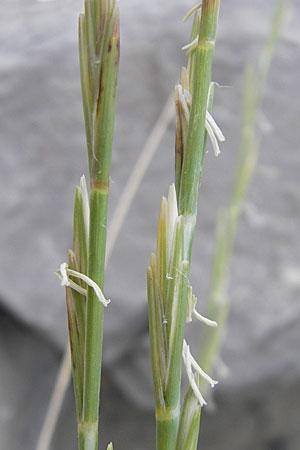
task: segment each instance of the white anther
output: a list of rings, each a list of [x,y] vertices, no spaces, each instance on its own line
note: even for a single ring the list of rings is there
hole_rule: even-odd
[[[214,151],[216,157],[220,154],[219,142],[224,142],[225,140],[224,135],[212,116],[207,110],[206,113],[205,127],[211,141]],[[192,95],[187,89],[182,90],[182,86],[183,85],[179,84],[176,86],[177,90],[177,97],[182,109],[187,123],[189,122],[190,114],[190,110],[192,102]]]
[[[208,110],[206,113],[206,119],[212,128],[214,133],[219,141],[222,142],[226,141],[225,140],[225,137],[222,132],[221,130]]]
[[[214,380],[208,375],[204,372],[195,360],[191,354],[189,347],[184,339],[183,344],[183,360],[186,367],[188,378],[192,389],[201,406],[205,405],[207,404],[200,391],[196,382],[194,372],[193,374],[193,369],[204,379],[213,387],[219,382]]]
[[[183,22],[187,21],[190,16],[195,12],[202,6],[202,2],[199,3],[189,10],[186,14],[183,19]]]
[[[61,286],[68,286],[72,288],[78,292],[86,296],[87,294],[87,290],[78,285],[68,278],[70,276],[80,279],[83,281],[93,289],[98,299],[104,306],[108,306],[110,300],[105,298],[100,287],[93,280],[87,276],[81,273],[71,269],[69,269],[66,263],[61,264],[58,272],[55,272],[61,281]]]
[[[193,309],[193,315],[200,321],[204,323],[209,326],[213,327],[217,327],[217,322],[207,318],[202,315],[197,311],[195,307]]]
[[[189,43],[182,47],[183,52],[184,51],[187,51],[188,54],[192,52],[193,50],[197,48],[198,43],[198,39],[199,35],[197,35],[195,39]]]
[[[214,380],[205,372],[203,370],[196,361],[191,354],[189,347],[184,340],[187,348],[187,351],[189,354],[191,360],[191,364],[192,366],[198,374],[210,384],[212,388],[217,384],[218,384],[218,381]]]
[[[71,280],[68,280],[68,284],[62,284],[63,286],[67,286],[71,288],[77,292],[85,296],[86,298],[87,294],[87,290],[80,286],[78,284]],[[58,270],[55,274],[62,283],[62,277],[60,272]]]
[[[191,355],[191,363],[195,371],[204,379],[209,383],[212,388],[217,384],[218,384],[218,380],[214,380],[205,372],[201,368]]]
[[[213,129],[207,119],[206,120],[205,127],[210,139],[214,150],[215,156],[217,156],[220,154],[220,150],[219,146],[218,141],[214,133]]]
[[[190,357],[191,355],[188,347],[185,340],[183,342],[183,359],[186,369],[188,378],[192,389],[195,395],[199,402],[201,407],[207,404],[200,391],[195,380],[195,378],[194,374],[192,370],[191,358]]]
[[[186,320],[189,324],[192,320],[192,315],[193,315],[200,321],[211,327],[217,327],[217,322],[209,319],[201,315],[196,309],[197,298],[192,292],[192,286],[188,286],[187,301],[187,305]]]

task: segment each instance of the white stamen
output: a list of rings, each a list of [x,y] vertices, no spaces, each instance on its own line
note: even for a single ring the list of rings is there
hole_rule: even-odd
[[[194,315],[199,321],[204,323],[209,326],[213,327],[217,327],[217,322],[209,319],[201,315],[196,309],[197,298],[192,292],[192,286],[188,285],[187,300],[186,322],[189,323],[192,321],[192,315]]]
[[[222,142],[226,141],[224,135],[212,116],[207,110],[206,115],[205,126],[213,147],[215,155],[216,156],[220,155],[220,150],[218,141]],[[187,123],[189,122],[190,114],[190,110],[192,102],[192,95],[187,89],[182,90],[182,84],[178,84],[176,87],[176,97],[181,106]],[[210,88],[213,84],[215,83],[211,83]]]
[[[188,378],[192,389],[201,406],[205,405],[207,404],[201,393],[195,380],[195,376],[192,369],[193,369],[203,378],[210,383],[211,387],[212,387],[219,382],[214,380],[202,370],[198,364],[192,356],[188,345],[184,339],[183,344],[183,360],[186,367]]]
[[[190,357],[191,355],[189,351],[189,347],[187,345],[185,340],[184,339],[183,346],[183,360],[186,367],[187,373],[188,378],[192,389],[201,406],[202,407],[207,404],[200,391],[195,380],[195,377],[192,370],[191,358]]]
[[[197,47],[198,43],[198,39],[199,35],[197,35],[195,39],[189,43],[183,46],[182,49],[183,51],[187,51],[188,55],[191,52]]]
[[[189,347],[186,343],[187,347],[187,350],[190,355],[191,363],[192,366],[198,374],[210,384],[212,388],[217,384],[218,384],[218,381],[212,379],[207,373],[203,371],[199,365],[193,357],[189,349]]]
[[[110,302],[110,300],[105,298],[100,287],[91,279],[87,276],[81,273],[71,269],[69,269],[66,263],[62,263],[60,267],[61,283],[62,286],[69,286],[71,287],[75,285],[74,289],[81,293],[85,296],[87,291],[78,285],[68,278],[68,275],[82,280],[93,289],[99,301],[106,307]]]
[[[70,284],[65,284],[62,286],[67,286],[71,288],[81,294],[85,296],[86,298],[87,294],[87,290],[77,284],[73,281],[72,280],[68,280],[68,283]],[[59,278],[60,282],[63,279],[59,271],[58,271],[54,274]]]
[[[195,12],[202,6],[202,2],[199,3],[189,10],[186,14],[183,19],[183,22],[187,21],[190,16]]]
[[[206,113],[206,119],[212,128],[214,133],[219,141],[222,142],[226,141],[225,140],[225,137],[222,132],[221,130],[208,110]]]
[[[215,156],[217,156],[220,154],[220,150],[217,138],[216,137],[212,128],[207,119],[206,120],[205,127],[210,139],[214,150]]]
[[[217,327],[217,322],[207,318],[203,316],[197,311],[195,307],[193,309],[193,313],[196,318],[200,321],[204,323],[209,326],[213,327]]]
[[[110,300],[105,298],[100,287],[91,279],[87,276],[71,269],[68,269],[68,274],[74,277],[76,277],[82,280],[83,281],[93,289],[99,301],[105,306],[107,306],[110,302]]]

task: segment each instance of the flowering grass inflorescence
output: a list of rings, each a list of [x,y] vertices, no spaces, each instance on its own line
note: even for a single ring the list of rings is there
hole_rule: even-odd
[[[191,37],[191,43],[184,47],[188,54],[188,66],[181,69],[180,80],[175,89],[176,123],[175,168],[175,184],[169,188],[168,199],[162,198],[158,225],[156,254],[151,254],[149,266],[147,270],[150,336],[156,411],[157,437],[156,442],[157,450],[194,449],[198,438],[198,428],[193,429],[193,441],[190,446],[177,446],[186,431],[185,441],[190,430],[178,426],[182,420],[182,411],[180,397],[182,356],[193,394],[201,406],[206,403],[199,389],[198,377],[201,377],[213,386],[218,382],[211,379],[200,367],[192,356],[188,345],[184,340],[185,321],[190,322],[193,315],[207,325],[215,327],[217,323],[200,315],[195,308],[196,298],[189,283],[189,277],[192,248],[197,211],[198,194],[204,161],[207,135],[209,136],[216,155],[220,153],[218,141],[222,142],[225,138],[211,115],[214,85],[211,81],[211,70],[220,0],[204,0],[202,4],[195,7],[186,17],[194,13],[194,19]]]

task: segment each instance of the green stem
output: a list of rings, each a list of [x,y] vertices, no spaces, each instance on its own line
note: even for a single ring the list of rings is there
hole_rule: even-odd
[[[89,162],[90,180],[90,211],[88,249],[87,274],[103,291],[106,239],[106,230],[109,178],[114,125],[119,57],[119,13],[115,0],[85,0],[85,14],[80,16],[79,23],[79,42],[82,94]],[[100,394],[103,332],[103,305],[99,301],[93,289],[88,286],[87,291],[85,326],[82,416],[78,426],[79,450],[96,450],[98,445],[99,398]]]
[[[178,406],[176,409],[165,408],[161,409],[156,408],[156,450],[174,450],[175,447],[176,437],[178,426],[180,410]]]
[[[98,448],[98,421],[91,423],[86,422],[78,424],[78,446],[79,450],[97,450]]]
[[[87,296],[86,311],[85,355],[84,374],[84,391],[83,414],[83,420],[87,422],[93,422],[98,420],[98,412],[100,388],[102,352],[103,328],[103,306],[97,298],[93,289],[89,287]],[[90,195],[90,225],[89,246],[88,269],[88,276],[103,288],[106,236],[106,218],[107,210],[108,190],[92,188]]]

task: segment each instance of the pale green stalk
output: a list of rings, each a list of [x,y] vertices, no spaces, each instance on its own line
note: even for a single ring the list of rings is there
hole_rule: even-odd
[[[228,209],[222,212],[219,217],[216,235],[216,246],[213,269],[212,288],[207,313],[207,317],[212,317],[218,322],[218,327],[215,331],[203,326],[200,337],[201,356],[199,364],[205,372],[210,372],[218,355],[221,342],[222,333],[229,309],[229,303],[227,297],[228,273],[236,234],[236,230],[242,207],[256,164],[259,147],[259,141],[256,129],[256,122],[264,91],[264,87],[267,79],[272,58],[275,50],[286,9],[286,0],[280,0],[274,16],[271,30],[269,34],[260,60],[260,65],[256,74],[253,66],[248,65],[246,72],[244,96],[244,108],[239,161],[237,169],[231,204]],[[198,432],[200,422],[201,408],[190,387],[189,386],[185,399],[181,417],[176,450],[197,450]],[[205,388],[203,379],[199,378],[198,383],[200,390]]]
[[[219,349],[222,326],[226,319],[229,306],[227,296],[228,272],[235,240],[238,222],[247,191],[257,163],[260,139],[257,129],[259,114],[269,71],[285,16],[288,0],[280,0],[275,11],[270,32],[267,37],[265,45],[261,55],[259,67],[255,69],[254,65],[248,65],[246,70],[244,96],[244,109],[238,167],[237,168],[231,203],[228,209],[222,212],[219,217],[216,238],[216,250],[213,269],[212,290],[207,313],[215,317],[220,326],[218,332],[213,336],[210,332],[210,337],[201,340],[201,360],[204,370],[210,370]]]

